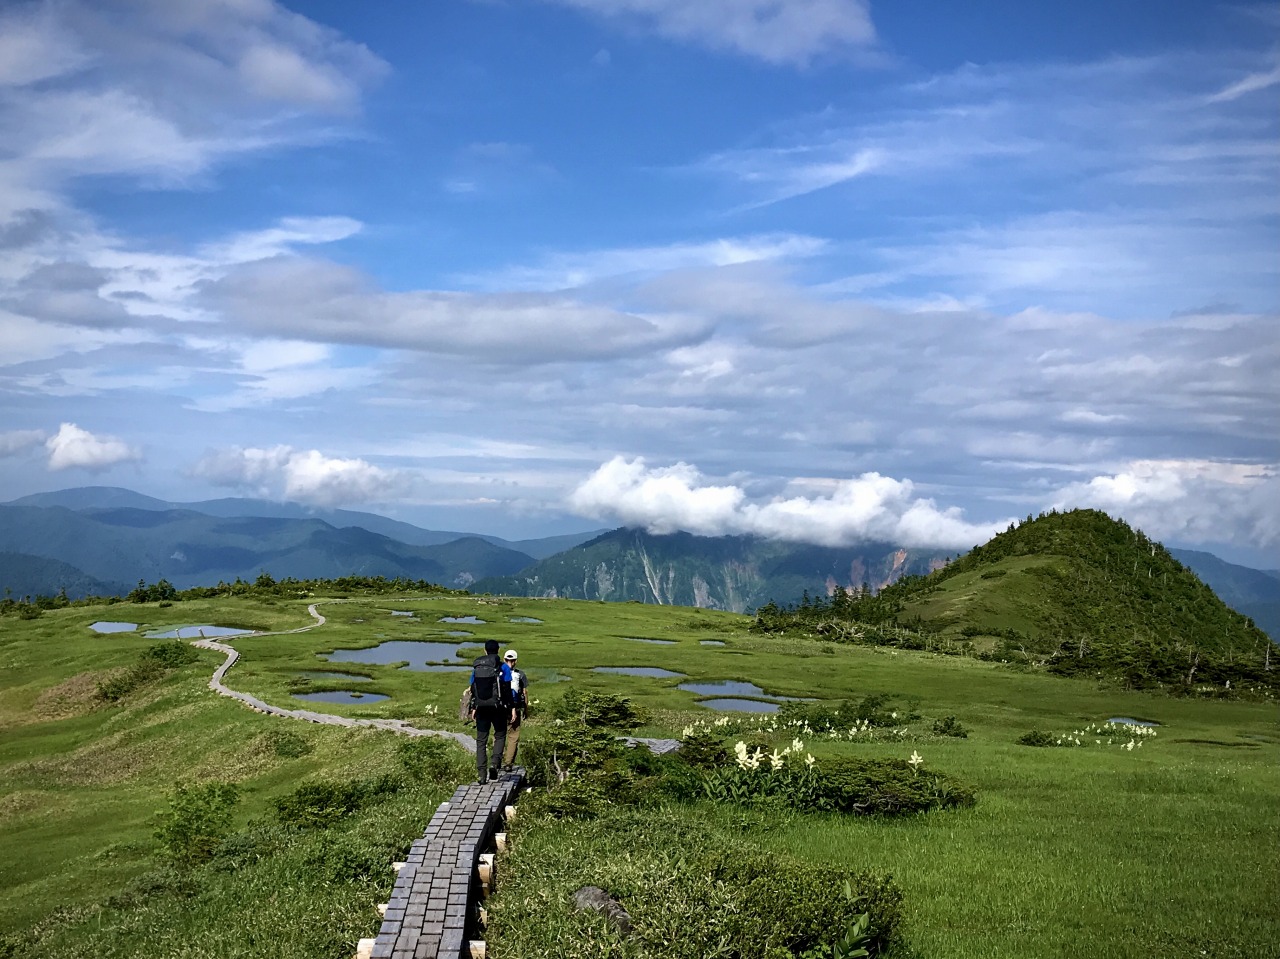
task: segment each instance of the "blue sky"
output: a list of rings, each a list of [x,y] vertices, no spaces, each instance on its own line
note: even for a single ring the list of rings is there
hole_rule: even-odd
[[[620,524],[842,544],[874,539],[911,545],[972,546],[1015,517],[1053,507],[1098,506],[1167,541],[1259,565],[1280,565],[1280,334],[1280,12],[1274,4],[929,2],[922,0],[439,0],[426,4],[273,3],[268,0],[61,0],[0,7],[0,479],[2,498],[76,485],[120,485],[176,501],[246,494],[381,512],[425,525],[518,537]]]

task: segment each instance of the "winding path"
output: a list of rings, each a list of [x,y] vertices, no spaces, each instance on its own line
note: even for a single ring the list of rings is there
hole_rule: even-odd
[[[193,646],[222,652],[227,658],[214,672],[208,686],[220,695],[240,701],[256,711],[270,715],[315,723],[348,727],[367,727],[387,730],[410,736],[432,736],[453,740],[472,753],[476,750],[474,738],[466,733],[444,730],[421,729],[397,719],[358,719],[303,709],[291,710],[271,705],[247,693],[229,688],[223,681],[228,671],[241,656],[233,647],[210,639],[191,641]],[[285,635],[305,632],[326,624],[326,619],[317,609],[318,604],[311,604],[307,608],[315,623],[290,630],[256,633],[255,636]]]

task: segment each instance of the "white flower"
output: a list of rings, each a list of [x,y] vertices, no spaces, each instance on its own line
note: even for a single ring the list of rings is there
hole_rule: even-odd
[[[807,767],[811,767],[814,765],[815,761],[814,757],[810,754],[807,754],[805,761]]]
[[[769,758],[770,760],[771,768],[776,771],[782,767],[784,763],[784,755],[779,753],[777,749],[774,749]]]
[[[924,761],[917,751],[913,751],[911,756],[907,761],[914,769],[918,770],[918,767],[923,764]]]
[[[791,750],[798,753],[804,751],[805,744],[800,738],[794,738],[791,744]]]

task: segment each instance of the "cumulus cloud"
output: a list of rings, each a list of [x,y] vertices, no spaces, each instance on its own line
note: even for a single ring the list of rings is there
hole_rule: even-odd
[[[13,430],[0,433],[0,458],[19,454],[44,444],[48,434],[41,430]]]
[[[136,461],[143,458],[140,450],[115,437],[107,436],[98,436],[72,423],[63,422],[57,434],[45,440],[45,446],[48,451],[48,468],[55,471],[71,468],[81,468],[91,471],[101,471],[123,462]]]
[[[1266,548],[1280,543],[1280,464],[1265,466],[1198,460],[1150,460],[1130,462],[1121,470],[1065,486],[1057,492],[1053,505],[1059,508],[1094,507],[1120,517],[1156,538],[1171,538],[1193,543],[1240,542]]]
[[[911,480],[896,480],[873,472],[832,483],[829,495],[776,497],[766,502],[751,502],[741,486],[708,484],[695,466],[682,462],[669,467],[649,468],[642,457],[629,460],[619,455],[598,468],[571,493],[568,506],[576,513],[597,520],[611,520],[660,534],[682,530],[704,536],[747,535],[827,546],[844,546],[865,542],[884,542],[917,547],[969,547],[987,540],[1008,522],[977,524],[967,522],[958,508],[941,508],[931,499],[916,496]]]
[[[374,502],[405,491],[405,478],[398,471],[381,468],[359,458],[329,457],[317,450],[297,450],[285,444],[269,448],[232,448],[210,452],[193,469],[194,474],[214,484],[250,491],[259,496],[298,501],[306,504],[327,507]]]
[[[637,22],[666,37],[784,65],[805,65],[816,56],[839,51],[867,51],[875,45],[876,35],[870,14],[869,0],[717,0],[551,0],[558,3],[608,17],[620,17]]]

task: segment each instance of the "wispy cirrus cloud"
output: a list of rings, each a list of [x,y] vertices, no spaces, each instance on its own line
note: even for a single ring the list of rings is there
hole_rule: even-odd
[[[776,65],[804,66],[816,57],[833,54],[866,53],[876,47],[876,32],[871,17],[869,0],[752,0],[547,0],[603,17],[631,23],[669,38],[756,59]]]

